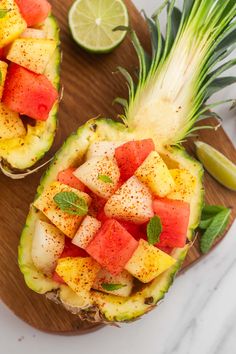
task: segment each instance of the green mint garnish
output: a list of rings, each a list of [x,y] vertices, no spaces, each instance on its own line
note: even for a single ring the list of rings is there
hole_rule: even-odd
[[[224,232],[228,225],[230,217],[231,210],[227,208],[221,207],[210,207],[208,206],[203,208],[202,217],[203,219],[201,221],[199,226],[200,228],[205,230],[200,240],[200,248],[201,252],[205,254],[206,253],[210,250],[215,240]],[[208,218],[204,219],[206,216]],[[211,217],[209,217],[210,215],[211,213]]]
[[[71,215],[75,215],[82,216],[86,215],[88,212],[88,206],[85,200],[77,195],[76,193],[72,192],[61,192],[57,194],[56,194],[53,199],[54,201],[61,210]]]
[[[104,283],[101,285],[104,290],[109,291],[113,291],[118,290],[122,288],[127,286],[128,285],[120,284]]]
[[[0,9],[0,19],[4,18],[10,10],[4,9]]]
[[[2,85],[3,78],[2,75],[2,71],[0,69],[0,85]]]
[[[149,244],[151,244],[153,245],[160,241],[160,235],[162,231],[162,226],[160,218],[157,216],[155,216],[151,218],[147,226],[147,236]]]
[[[109,176],[105,175],[103,175],[99,174],[98,176],[98,180],[100,180],[105,183],[113,183],[113,182]]]

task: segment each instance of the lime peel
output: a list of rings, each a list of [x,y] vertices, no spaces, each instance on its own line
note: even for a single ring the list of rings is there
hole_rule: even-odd
[[[231,190],[236,191],[236,165],[230,160],[220,152],[208,144],[200,141],[195,142],[196,148],[196,153],[198,158],[201,162],[207,171],[221,184],[227,188]]]

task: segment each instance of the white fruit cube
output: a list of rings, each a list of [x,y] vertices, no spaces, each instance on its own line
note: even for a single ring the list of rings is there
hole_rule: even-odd
[[[95,157],[101,157],[105,156],[110,157],[114,157],[115,151],[115,149],[124,143],[118,142],[120,143],[115,142],[103,141],[99,141],[91,144],[88,149],[86,157],[87,160],[91,159]]]
[[[76,215],[72,215],[62,210],[55,202],[53,198],[57,194],[63,192],[72,192],[76,194],[80,198],[84,199],[89,207],[91,200],[89,195],[76,189],[70,187],[59,182],[54,182],[46,188],[36,201],[34,202],[34,206],[45,214],[50,221],[55,225],[66,235],[71,238],[73,238],[83,218],[83,216]]]
[[[33,262],[37,269],[41,271],[46,275],[50,275],[56,269],[57,261],[62,253],[64,248],[65,241],[65,237],[63,233],[58,230],[55,226],[46,222],[38,220],[36,223],[34,232],[33,237],[32,245],[32,249],[31,253]]]
[[[93,192],[102,198],[107,199],[113,194],[120,178],[120,172],[115,159],[108,157],[97,157],[87,161],[77,169],[73,174],[85,185]]]
[[[32,28],[27,28],[21,35],[20,37],[23,38],[31,38],[42,39],[46,38],[46,34],[43,30]]]
[[[110,218],[116,218],[121,220],[130,221],[139,224],[145,223],[147,221],[154,215],[152,205],[152,196],[148,188],[142,183],[134,176],[133,176],[124,183],[111,197],[107,202],[104,208],[105,214]]]
[[[131,274],[124,270],[118,275],[114,275],[110,274],[107,270],[103,269],[101,269],[97,275],[97,276],[93,284],[93,289],[108,293],[119,296],[126,297],[130,296],[133,286],[133,278]],[[113,284],[114,288],[112,289]],[[114,286],[117,285],[117,288]],[[111,289],[113,290],[107,290]]]
[[[100,269],[100,267],[98,263],[90,257],[68,257],[66,258],[61,258],[58,260],[58,264],[56,268],[56,272],[64,281],[70,288],[80,296],[86,295],[90,290]]]
[[[100,228],[102,223],[95,218],[88,215],[87,215],[82,222],[75,236],[72,241],[73,244],[83,249],[85,249],[92,240],[97,232]]]
[[[6,62],[2,61],[0,61],[0,101],[1,101],[3,93],[4,86],[6,78],[8,65]]]
[[[164,197],[172,191],[175,185],[173,178],[167,166],[160,156],[157,151],[152,151],[135,173],[136,177],[143,183],[148,187],[149,187],[152,193],[157,196]]]
[[[49,60],[53,54],[56,48],[57,44],[55,40],[49,39],[25,38],[19,38],[14,41],[11,46],[7,56],[8,60],[26,68],[34,72],[39,74],[43,74]]]
[[[170,172],[174,180],[175,184],[175,186],[171,193],[169,193],[167,197],[170,199],[179,200],[190,203],[195,191],[196,185],[197,184],[196,177],[189,172],[188,170],[184,169],[171,169]]]
[[[127,264],[126,263],[125,269],[136,278],[140,280],[140,281],[144,283],[148,283],[175,264],[176,260],[167,254],[150,244],[146,240],[140,239],[138,248],[135,251],[133,255]]]
[[[22,137],[26,135],[26,131],[23,123],[18,113],[12,111],[1,102],[0,103],[0,139],[8,139]]]

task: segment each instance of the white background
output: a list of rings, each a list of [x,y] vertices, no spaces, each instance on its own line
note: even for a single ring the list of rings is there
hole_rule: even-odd
[[[111,354],[214,354],[232,354],[236,353],[236,242],[236,223],[219,247],[199,264],[178,278],[164,301],[159,308],[146,316],[140,321],[119,328],[108,327],[87,335],[63,337],[41,333],[27,325],[13,315],[5,306],[0,303],[0,354],[27,354],[32,352],[36,354],[61,353]],[[223,107],[220,112],[225,119],[224,126],[236,145],[236,111],[228,113],[228,107]],[[160,4],[160,0],[134,0],[139,9],[143,8],[150,14]],[[236,97],[236,91],[235,86],[226,90],[217,97]]]

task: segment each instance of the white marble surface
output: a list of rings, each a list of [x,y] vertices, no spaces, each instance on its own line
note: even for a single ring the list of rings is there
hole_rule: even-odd
[[[27,354],[32,352],[36,354],[47,354],[56,352],[58,354],[70,353],[103,354],[101,353],[125,354],[236,354],[236,243],[236,222],[233,227],[219,247],[215,250],[199,264],[178,278],[162,304],[154,311],[135,323],[123,326],[119,329],[107,327],[94,333],[75,337],[62,337],[41,333],[30,327],[14,316],[5,306],[0,303],[0,354]],[[224,107],[219,111],[225,119],[224,126],[236,145],[236,111],[229,113],[228,108]],[[150,14],[161,0],[136,0],[135,2],[139,8],[145,8]],[[236,97],[236,89],[232,86],[218,97]]]

